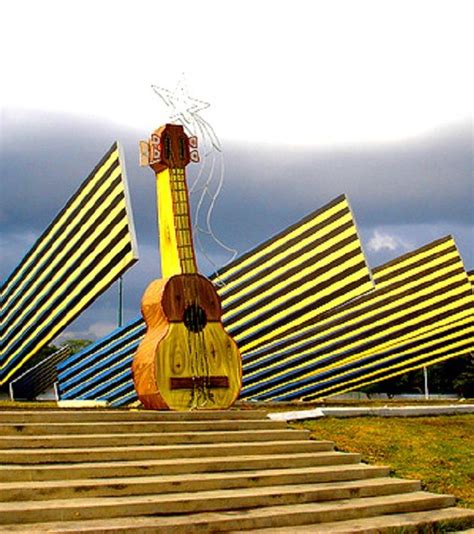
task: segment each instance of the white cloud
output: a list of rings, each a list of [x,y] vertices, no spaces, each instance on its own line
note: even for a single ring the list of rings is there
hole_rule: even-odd
[[[85,339],[94,340],[99,339],[111,333],[115,329],[117,328],[117,324],[115,323],[104,321],[99,321],[89,325],[87,329],[79,330],[67,330],[61,335],[56,339],[54,340],[54,344],[59,344],[67,341],[73,339]]]
[[[400,249],[405,251],[410,249],[413,246],[399,237],[376,229],[373,233],[372,237],[368,240],[368,249],[374,252],[378,252],[385,249],[390,251],[394,251]]]
[[[172,88],[183,70],[188,77],[191,95],[212,103],[208,118],[222,138],[301,144],[324,144],[391,140],[419,134],[442,123],[462,117],[471,112],[470,47],[472,3],[467,0],[451,3],[432,0],[386,3],[373,0],[322,2],[299,2],[297,6],[284,0],[217,2],[211,0],[177,2],[86,0],[76,4],[57,0],[6,2],[5,17],[11,21],[2,28],[4,59],[3,101],[7,106],[71,112],[107,117],[119,123],[136,126],[148,133],[162,120],[166,111],[150,88],[151,84]]]

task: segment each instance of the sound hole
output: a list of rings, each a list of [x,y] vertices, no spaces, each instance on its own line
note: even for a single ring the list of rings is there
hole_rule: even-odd
[[[199,306],[194,303],[186,308],[183,321],[187,329],[194,333],[197,333],[203,330],[207,323],[207,319],[205,311]]]

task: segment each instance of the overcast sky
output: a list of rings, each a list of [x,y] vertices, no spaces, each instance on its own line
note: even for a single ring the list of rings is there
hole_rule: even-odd
[[[342,193],[348,194],[371,267],[449,233],[455,237],[467,268],[474,268],[472,87],[472,1],[351,2],[283,1],[196,2],[126,1],[38,2],[20,0],[0,6],[3,26],[0,36],[2,50],[1,119],[1,192],[2,256],[0,276],[7,276],[115,139],[124,144],[141,258],[125,277],[125,319],[137,316],[142,291],[148,282],[159,275],[152,171],[137,166],[137,142],[168,119],[168,109],[150,87],[152,83],[172,90],[184,71],[191,95],[212,104],[202,114],[222,140],[226,171],[224,188],[212,219],[217,235],[242,252]],[[112,289],[68,329],[68,335],[93,338],[102,335],[115,326],[116,288]],[[217,262],[224,260],[223,252],[209,246],[209,252]],[[202,262],[202,270],[210,273],[211,267]]]

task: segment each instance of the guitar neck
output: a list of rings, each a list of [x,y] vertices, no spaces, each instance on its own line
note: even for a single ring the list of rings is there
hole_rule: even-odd
[[[184,168],[173,168],[168,168],[157,174],[157,180],[159,215],[160,250],[162,271],[162,276],[166,278],[179,274],[193,274],[197,272],[197,267],[194,250],[191,225],[188,193]]]

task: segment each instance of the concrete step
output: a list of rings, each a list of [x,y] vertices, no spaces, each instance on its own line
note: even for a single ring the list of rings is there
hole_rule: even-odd
[[[137,410],[137,411],[115,409],[101,410],[81,410],[63,409],[61,410],[38,410],[34,411],[24,410],[0,410],[0,424],[42,423],[95,422],[122,422],[145,421],[163,422],[168,421],[184,421],[245,420],[266,419],[266,412],[259,410],[220,410],[210,411],[200,410],[188,412],[158,411]]]
[[[0,501],[6,502],[60,499],[84,497],[122,496],[210,490],[296,484],[312,484],[383,477],[388,477],[389,467],[375,467],[362,464],[351,465],[295,468],[285,468],[209,473],[194,473],[163,476],[121,477],[119,473],[112,478],[41,481],[29,481],[0,483]]]
[[[108,478],[116,476],[124,477],[203,473],[234,471],[245,471],[254,469],[267,469],[292,467],[343,466],[359,464],[361,460],[360,454],[329,451],[302,453],[276,453],[270,454],[266,450],[257,455],[246,455],[241,453],[230,456],[223,456],[168,459],[153,459],[129,461],[101,462],[82,462],[62,464],[32,465],[22,465],[0,464],[0,482],[55,480],[67,480]]]
[[[41,464],[50,463],[111,461],[166,458],[207,457],[228,455],[229,456],[247,454],[261,454],[327,451],[333,449],[333,443],[328,441],[296,440],[290,441],[239,442],[224,444],[219,443],[142,446],[70,448],[44,449],[39,448],[4,450],[0,450],[0,464]]]
[[[283,421],[273,421],[269,419],[236,419],[231,420],[185,421],[142,421],[128,422],[102,421],[67,423],[63,422],[59,423],[16,423],[0,424],[0,436],[17,436],[29,435],[33,436],[67,434],[113,434],[146,433],[180,432],[233,431],[258,430],[287,429],[287,424]]]
[[[59,517],[64,521],[87,519],[122,517],[133,515],[162,515],[244,509],[270,506],[309,503],[379,496],[417,492],[420,487],[420,482],[390,478],[376,478],[372,479],[315,484],[297,484],[277,486],[162,494],[119,497],[62,499],[43,501],[23,501],[0,503],[0,524],[17,523],[31,523],[43,521],[51,521]],[[449,504],[454,504],[450,499]]]
[[[93,434],[29,436],[16,436],[0,437],[0,450],[23,449],[32,448],[77,448],[133,446],[214,443],[269,441],[282,441],[305,440],[309,438],[311,432],[304,430],[280,429],[276,430],[238,430],[230,432],[221,431],[215,432],[179,432],[157,433],[107,434]]]
[[[147,534],[156,533],[176,534],[201,532],[220,532],[240,530],[252,530],[273,527],[288,527],[286,532],[291,532],[295,526],[317,523],[352,520],[358,518],[376,517],[382,515],[408,513],[445,508],[453,505],[454,498],[447,495],[436,495],[424,492],[346,499],[334,501],[246,508],[241,510],[224,511],[145,517],[129,517],[125,516],[115,519],[81,520],[77,517],[68,521],[64,518],[59,522],[47,522],[46,517],[50,514],[44,513],[42,522],[19,525],[16,520],[19,514],[18,510],[14,521],[0,528],[0,532],[48,532],[52,533],[91,532],[98,534],[114,532],[118,534],[133,533]]]
[[[474,510],[462,508],[449,507],[443,509],[427,511],[395,514],[341,521],[319,524],[311,524],[291,527],[291,533],[322,534],[330,533],[335,534],[393,534],[397,532],[405,534],[444,532],[465,532],[474,526]],[[284,527],[256,529],[252,530],[253,534],[289,534],[288,526]],[[249,531],[235,530],[233,534]]]
[[[249,410],[174,412],[63,409],[59,410],[29,411],[12,410],[0,411],[0,532],[54,532],[181,533],[229,531],[296,532],[392,532],[398,530],[418,532],[419,524],[444,523],[457,518],[474,521],[472,513],[453,507],[454,497],[420,492],[420,482],[388,478],[388,467],[372,467],[360,463],[360,455],[335,452],[333,442],[309,440],[309,432],[288,429],[284,422],[268,420],[264,412]]]

